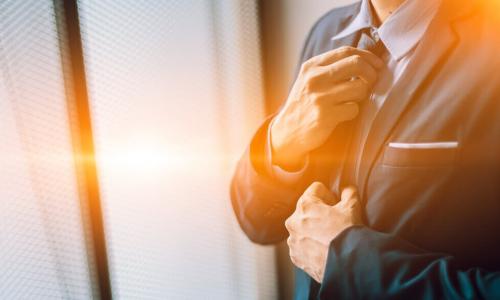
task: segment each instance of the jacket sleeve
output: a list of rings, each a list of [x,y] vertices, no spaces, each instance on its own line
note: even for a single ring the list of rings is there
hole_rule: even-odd
[[[333,240],[330,246],[324,278],[320,291],[320,299],[492,299],[500,299],[500,272],[496,271],[492,272],[478,268],[462,269],[458,268],[456,261],[453,257],[440,253],[430,253],[416,247],[394,236],[377,232],[366,227],[358,226],[346,230]]]
[[[284,222],[289,215],[294,211],[295,203],[300,196],[307,181],[307,176],[310,166],[301,172],[301,178],[296,178],[292,184],[287,184],[286,180],[278,180],[273,174],[267,145],[269,126],[273,118],[271,115],[259,128],[239,162],[232,180],[230,190],[232,206],[240,226],[252,242],[263,244],[269,244],[278,243],[286,237],[287,233]],[[311,41],[312,29],[306,40],[300,56],[299,65],[312,56]]]
[[[299,178],[292,183],[281,180],[273,174],[269,159],[266,155],[267,151],[267,133],[271,117],[262,125],[254,136],[249,146],[237,166],[231,185],[231,199],[233,208],[241,228],[253,242],[261,244],[270,244],[279,242],[286,238],[288,234],[284,225],[285,220],[295,211],[296,202],[306,188],[314,181],[322,182],[326,185],[331,185],[332,180],[338,177],[344,157],[350,132],[349,124],[340,125],[332,134],[328,141],[321,147],[309,153],[309,162]]]
[[[269,244],[279,242],[287,236],[287,232],[283,222],[295,210],[295,204],[301,193],[306,187],[308,180],[309,167],[303,171],[303,175],[291,184],[274,176],[267,155],[267,131],[271,119],[268,119],[259,129],[252,140],[248,148],[239,162],[231,184],[231,198],[234,211],[242,229],[252,241],[261,244]]]

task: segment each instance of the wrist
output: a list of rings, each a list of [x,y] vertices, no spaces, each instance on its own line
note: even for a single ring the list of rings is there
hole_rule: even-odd
[[[281,145],[279,147],[275,147],[271,139],[271,151],[272,163],[287,171],[294,172],[300,170],[304,167],[306,159],[306,154],[295,153],[294,151],[289,151],[294,147]]]
[[[291,142],[286,140],[281,133],[279,129],[279,123],[278,125],[275,119],[270,125],[269,136],[269,147],[271,151],[271,159],[272,163],[287,171],[296,171],[302,169],[305,163],[307,155],[299,151],[297,151],[298,147],[294,146]]]

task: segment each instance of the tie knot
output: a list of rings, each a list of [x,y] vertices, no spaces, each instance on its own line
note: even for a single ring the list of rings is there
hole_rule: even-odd
[[[376,28],[370,28],[370,30],[364,30],[361,34],[357,47],[361,49],[367,50],[371,52],[380,57],[384,52],[385,51],[385,47],[382,41],[379,36]]]
[[[370,36],[376,43],[380,42],[380,37],[378,31],[378,30],[379,29],[372,27],[370,29]]]

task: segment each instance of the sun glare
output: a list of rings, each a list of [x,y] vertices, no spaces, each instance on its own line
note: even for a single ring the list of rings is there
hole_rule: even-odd
[[[160,142],[152,139],[134,139],[129,142],[121,145],[115,145],[112,147],[104,149],[97,154],[97,164],[108,170],[113,170],[117,172],[124,172],[133,175],[156,175],[165,171],[177,164],[181,162],[175,160],[167,147]]]

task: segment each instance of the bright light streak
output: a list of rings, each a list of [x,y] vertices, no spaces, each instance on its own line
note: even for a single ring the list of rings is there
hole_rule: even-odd
[[[101,153],[97,148],[97,162],[98,168],[103,167],[106,171],[119,172],[124,172],[133,175],[157,175],[183,163],[177,156],[177,161],[167,147],[157,140],[151,139],[133,139],[129,142],[121,145],[116,144],[109,148],[103,149]]]

